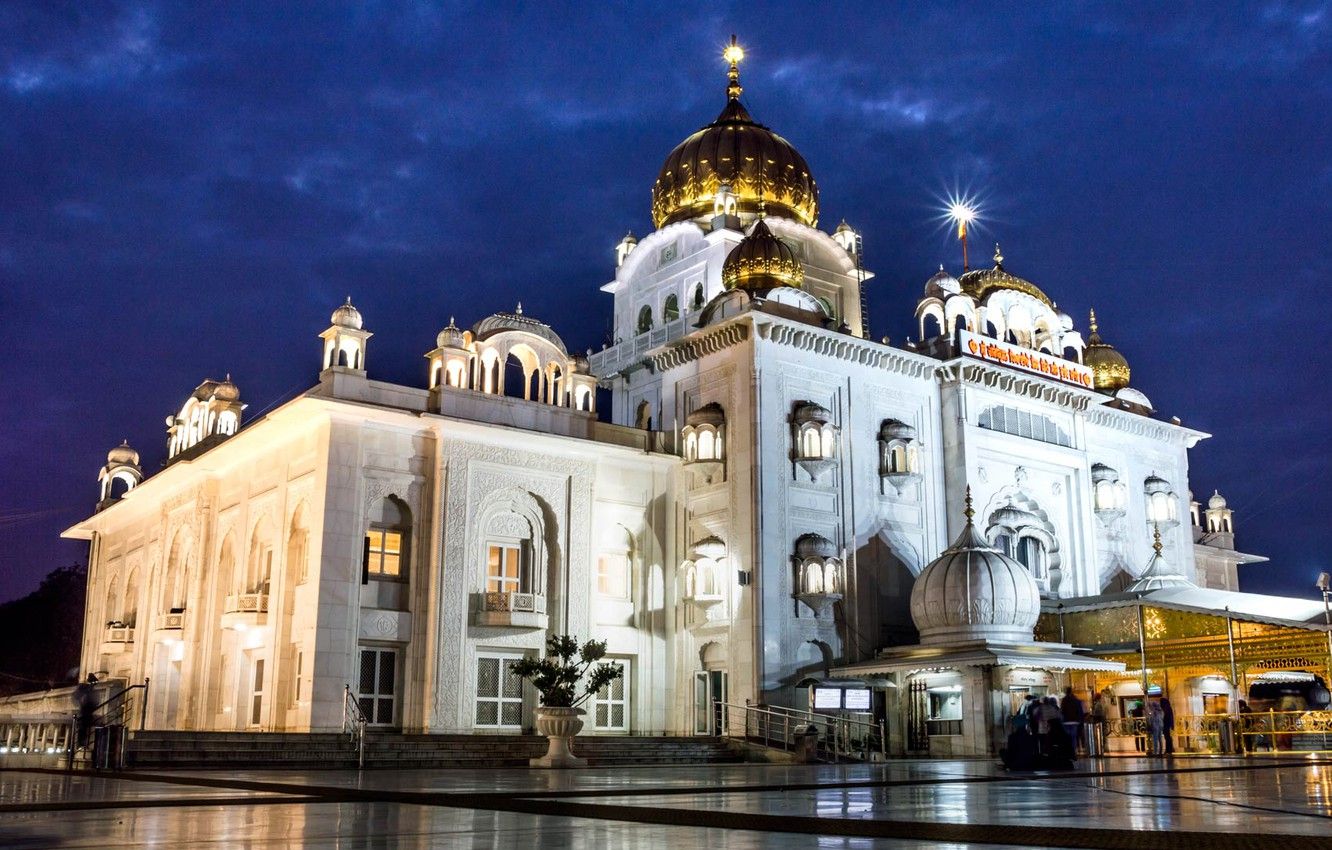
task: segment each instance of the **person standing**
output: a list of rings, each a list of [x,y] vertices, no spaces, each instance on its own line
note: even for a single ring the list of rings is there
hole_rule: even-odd
[[[1085,718],[1085,711],[1082,702],[1074,693],[1072,687],[1068,685],[1065,689],[1060,705],[1064,730],[1070,739],[1071,746],[1075,752],[1080,751],[1082,741],[1081,728]]]
[[[1249,752],[1252,748],[1252,742],[1247,738],[1250,731],[1250,720],[1249,716],[1252,710],[1246,700],[1238,699],[1238,726],[1239,748],[1241,755]]]
[[[1148,733],[1151,741],[1149,755],[1154,756],[1164,756],[1164,714],[1159,700],[1148,699],[1145,709]]]
[[[1144,725],[1145,717],[1144,700],[1134,704],[1129,713],[1136,750],[1140,753],[1146,752],[1146,740],[1144,734]]]
[[[1103,755],[1106,750],[1106,736],[1108,720],[1108,703],[1101,692],[1096,692],[1093,697],[1091,712],[1094,731],[1100,746],[1100,750]]]
[[[1162,720],[1164,743],[1164,755],[1173,756],[1174,749],[1173,734],[1175,719],[1172,705],[1167,697],[1163,695],[1159,702],[1162,713]]]

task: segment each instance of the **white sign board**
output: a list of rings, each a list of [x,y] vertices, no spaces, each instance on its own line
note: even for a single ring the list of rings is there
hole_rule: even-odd
[[[843,708],[850,711],[869,711],[871,708],[871,691],[868,689],[860,689],[845,689],[843,696]]]
[[[821,687],[814,687],[814,693],[813,708],[817,710],[837,710],[841,708],[841,689],[837,688]]]

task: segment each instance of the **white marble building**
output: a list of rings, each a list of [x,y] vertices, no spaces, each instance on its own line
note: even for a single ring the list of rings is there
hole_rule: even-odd
[[[844,223],[831,233],[818,229],[818,190],[805,162],[789,143],[748,116],[733,62],[722,115],[671,152],[653,189],[654,233],[619,243],[611,282],[616,343],[586,358],[571,354],[553,329],[515,309],[459,330],[451,318],[427,352],[423,386],[398,386],[371,379],[370,332],[392,333],[391,316],[367,324],[348,300],[324,332],[318,385],[254,421],[243,422],[240,390],[229,380],[203,382],[169,424],[170,463],[146,480],[129,446],[109,454],[98,511],[66,532],[91,544],[83,672],[150,680],[150,726],[193,729],[324,730],[340,727],[345,685],[379,725],[411,731],[516,730],[531,726],[532,694],[506,675],[506,660],[537,652],[550,632],[603,638],[628,675],[591,708],[590,730],[611,733],[707,732],[717,701],[804,705],[801,683],[918,638],[908,609],[914,577],[963,530],[963,492],[970,485],[980,533],[1027,568],[1046,601],[1120,590],[1145,569],[1159,527],[1165,562],[1179,577],[1234,588],[1236,553],[1229,512],[1209,532],[1191,532],[1188,450],[1206,434],[1154,417],[1147,397],[1129,386],[1128,363],[1091,328],[1086,339],[1041,289],[1011,272],[997,251],[992,267],[929,276],[917,307],[922,343],[900,347],[866,338],[860,292],[868,280],[858,234]],[[610,390],[609,423],[595,411],[597,386]],[[1065,293],[1089,301],[1110,292]]]

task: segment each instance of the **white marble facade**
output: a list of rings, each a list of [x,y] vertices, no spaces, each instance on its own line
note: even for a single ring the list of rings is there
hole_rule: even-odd
[[[1081,368],[1094,351],[1033,285],[1002,268],[931,278],[920,297],[921,328],[937,308],[950,330],[906,347],[865,338],[860,291],[873,276],[861,264],[859,235],[844,225],[830,234],[807,224],[817,202],[751,186],[739,172],[717,187],[717,215],[681,214],[641,240],[621,241],[613,281],[614,343],[586,359],[570,354],[553,329],[516,309],[460,330],[451,319],[429,352],[425,388],[373,381],[362,317],[348,302],[324,332],[317,386],[241,429],[184,413],[171,425],[171,463],[145,481],[124,446],[113,452],[99,511],[66,532],[91,543],[83,671],[151,682],[150,724],[160,728],[326,730],[340,727],[347,685],[378,724],[411,731],[512,731],[531,726],[532,694],[504,680],[506,659],[537,653],[551,632],[600,638],[628,669],[623,692],[605,693],[591,712],[594,732],[707,732],[712,702],[804,705],[799,682],[917,639],[907,607],[914,576],[960,533],[965,488],[972,488],[978,530],[1030,568],[1045,598],[1082,597],[1120,588],[1146,567],[1156,526],[1170,567],[1190,580],[1234,582],[1233,530],[1226,524],[1221,568],[1198,572],[1194,549],[1218,545],[1191,531],[1187,450],[1206,434],[1153,417],[1146,397],[1126,386],[1072,382],[968,355],[955,327]],[[804,270],[796,279],[725,286],[723,269],[760,224]],[[229,381],[202,384],[187,411],[219,405],[240,415],[239,389]],[[610,390],[609,424],[594,411],[596,385]],[[711,126],[722,132],[748,119],[732,110]],[[375,317],[377,332],[392,333],[392,317]],[[1110,292],[1064,292],[1086,301]]]

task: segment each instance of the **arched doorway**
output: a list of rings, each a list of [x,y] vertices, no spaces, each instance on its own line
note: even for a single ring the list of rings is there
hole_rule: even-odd
[[[725,648],[719,643],[711,642],[704,645],[699,654],[701,670],[696,671],[694,677],[694,733],[698,735],[715,735],[720,733],[722,725],[724,706],[728,698],[728,687]]]

